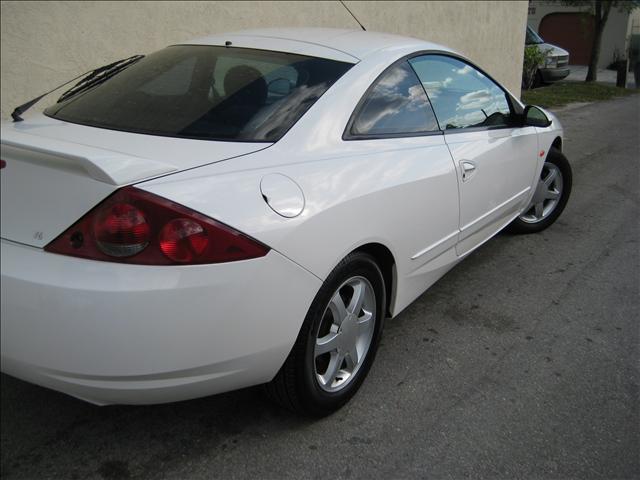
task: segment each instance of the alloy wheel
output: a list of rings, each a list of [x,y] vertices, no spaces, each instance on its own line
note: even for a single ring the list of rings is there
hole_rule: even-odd
[[[376,297],[371,283],[365,277],[357,276],[348,279],[334,292],[326,308],[316,334],[314,353],[314,365],[316,379],[321,389],[328,392],[337,392],[346,387],[353,379],[362,365],[369,350],[375,329],[376,315]]]
[[[540,178],[536,187],[536,190],[528,208],[519,218],[524,222],[529,223],[538,223],[550,216],[559,204],[563,189],[563,177],[559,168],[552,163],[546,162],[543,167]]]

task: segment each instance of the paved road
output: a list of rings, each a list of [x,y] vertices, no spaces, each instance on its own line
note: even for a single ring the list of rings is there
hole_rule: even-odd
[[[210,398],[162,406],[100,408],[2,376],[1,467],[5,478],[203,478],[489,478],[628,479],[640,477],[639,347],[640,291],[639,228],[640,96],[560,112],[567,131],[565,151],[574,164],[575,178],[573,198],[557,225],[535,236],[498,236],[457,267],[387,326],[377,361],[361,391],[347,407],[331,417],[317,422],[295,417],[264,402],[259,389],[251,389]]]

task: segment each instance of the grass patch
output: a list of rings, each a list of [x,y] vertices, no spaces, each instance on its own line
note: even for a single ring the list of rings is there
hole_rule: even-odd
[[[638,90],[621,88],[610,85],[596,83],[576,82],[561,82],[551,85],[538,88],[531,90],[523,91],[522,96],[522,101],[526,104],[532,104],[547,108],[563,106],[570,103],[583,102],[593,102],[611,99],[617,97],[630,95],[638,92]]]

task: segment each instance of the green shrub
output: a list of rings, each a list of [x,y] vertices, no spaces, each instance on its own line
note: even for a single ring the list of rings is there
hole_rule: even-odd
[[[543,51],[536,45],[525,46],[524,55],[522,81],[522,87],[527,90],[531,89],[534,84],[537,71],[539,67],[544,66],[551,49]]]

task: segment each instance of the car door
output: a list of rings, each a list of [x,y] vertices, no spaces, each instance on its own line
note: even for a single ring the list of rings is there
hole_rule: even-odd
[[[410,62],[424,86],[432,105],[457,168],[460,200],[460,236],[457,251],[458,255],[464,255],[491,237],[515,217],[524,207],[530,196],[537,165],[538,143],[535,127],[524,127],[517,125],[509,97],[501,87],[475,67],[460,59],[440,54],[429,54],[412,58]]]

